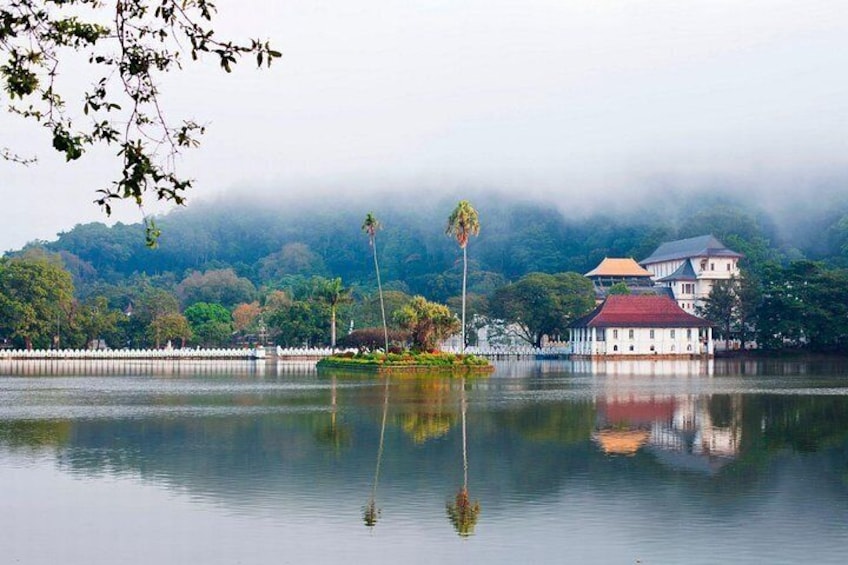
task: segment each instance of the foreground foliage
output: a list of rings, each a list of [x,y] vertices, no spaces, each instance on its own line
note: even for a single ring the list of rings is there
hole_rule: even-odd
[[[114,200],[130,199],[140,207],[148,195],[182,204],[192,181],[175,173],[173,158],[183,150],[195,146],[206,127],[190,119],[169,120],[161,103],[160,85],[163,74],[182,68],[188,53],[193,61],[210,54],[228,73],[242,55],[254,55],[259,67],[282,55],[260,40],[239,43],[216,36],[212,23],[216,8],[211,0],[117,0],[113,4],[95,0],[10,0],[0,5],[0,81],[12,111],[43,126],[52,134],[52,147],[70,161],[79,159],[92,145],[114,145],[123,166],[112,186],[100,188],[98,202],[109,213]],[[68,69],[74,69],[79,54],[90,64],[81,74],[89,86],[83,94],[81,106],[67,105],[75,92],[57,79]],[[0,158],[27,163],[34,158],[16,155],[13,148],[0,148]],[[154,244],[159,232],[153,223],[147,225],[148,242]]]

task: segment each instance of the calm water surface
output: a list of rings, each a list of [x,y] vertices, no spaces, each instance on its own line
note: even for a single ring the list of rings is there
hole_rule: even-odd
[[[597,366],[562,361],[504,363],[491,378],[320,376],[310,364],[20,362],[0,361],[0,562],[33,564],[308,563],[846,563],[848,547],[848,366],[843,362],[620,363]]]

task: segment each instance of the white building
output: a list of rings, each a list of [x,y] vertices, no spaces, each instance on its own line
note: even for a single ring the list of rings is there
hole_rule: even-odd
[[[708,321],[683,311],[673,299],[665,296],[635,295],[614,295],[609,297],[591,313],[572,323],[569,327],[571,334],[572,356],[578,358],[639,357],[653,358],[704,355],[710,356],[714,354],[711,326]]]
[[[651,272],[655,283],[670,289],[681,308],[690,313],[696,313],[698,307],[704,305],[704,301],[709,295],[715,281],[728,279],[739,276],[738,260],[744,256],[728,248],[711,234],[692,238],[663,243],[647,258],[639,262],[645,269]]]

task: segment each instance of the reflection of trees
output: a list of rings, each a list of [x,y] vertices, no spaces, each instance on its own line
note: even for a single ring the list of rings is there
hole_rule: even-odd
[[[757,395],[746,397],[743,412],[743,450],[755,452],[762,451],[772,451],[788,448],[798,452],[807,453],[817,452],[824,448],[848,442],[848,398],[841,396],[815,396]]]
[[[560,403],[554,405],[534,406],[497,414],[498,424],[504,428],[514,430],[524,438],[531,441],[567,445],[589,441],[596,425],[596,409],[593,402],[586,400],[576,400],[566,404]]]
[[[417,376],[410,380],[405,379],[398,382],[398,391],[404,401],[404,409],[398,420],[404,432],[411,437],[416,444],[422,444],[429,440],[444,436],[456,422],[455,409],[449,405],[452,378],[441,375]]]
[[[385,375],[384,395],[381,427],[375,472],[371,495],[368,503],[364,509],[363,518],[366,526],[371,527],[375,526],[380,514],[380,510],[376,504],[376,497],[381,461],[384,447],[385,431],[387,418],[389,398],[389,377]]]
[[[446,508],[449,519],[459,535],[465,537],[472,534],[478,520],[480,511],[480,506],[478,501],[471,502],[468,492],[468,465],[467,442],[467,428],[466,423],[467,401],[465,391],[465,379],[464,376],[461,380],[461,410],[462,432],[463,476],[463,485],[457,493],[452,503],[448,503]]]
[[[0,421],[0,445],[7,446],[12,448],[25,447],[37,448],[38,447],[59,446],[67,444],[71,436],[72,424],[68,421],[36,421],[27,420],[23,421]]]
[[[332,375],[331,384],[331,418],[329,424],[319,429],[317,435],[319,442],[332,446],[336,451],[342,447],[348,445],[350,439],[348,430],[344,427],[337,424],[337,377]]]

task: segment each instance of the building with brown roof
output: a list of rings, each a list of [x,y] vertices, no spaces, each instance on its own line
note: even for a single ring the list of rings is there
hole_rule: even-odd
[[[652,273],[642,267],[633,258],[612,258],[606,257],[595,268],[584,275],[592,281],[594,288],[597,302],[601,302],[608,294],[610,287],[617,284],[624,284],[633,293],[657,293],[652,278]],[[661,294],[665,289],[660,289]]]
[[[714,352],[711,326],[710,322],[686,312],[673,299],[666,296],[636,295],[612,295],[588,315],[577,320],[570,325],[572,355],[577,358],[616,357],[668,357],[706,355],[711,356]]]

